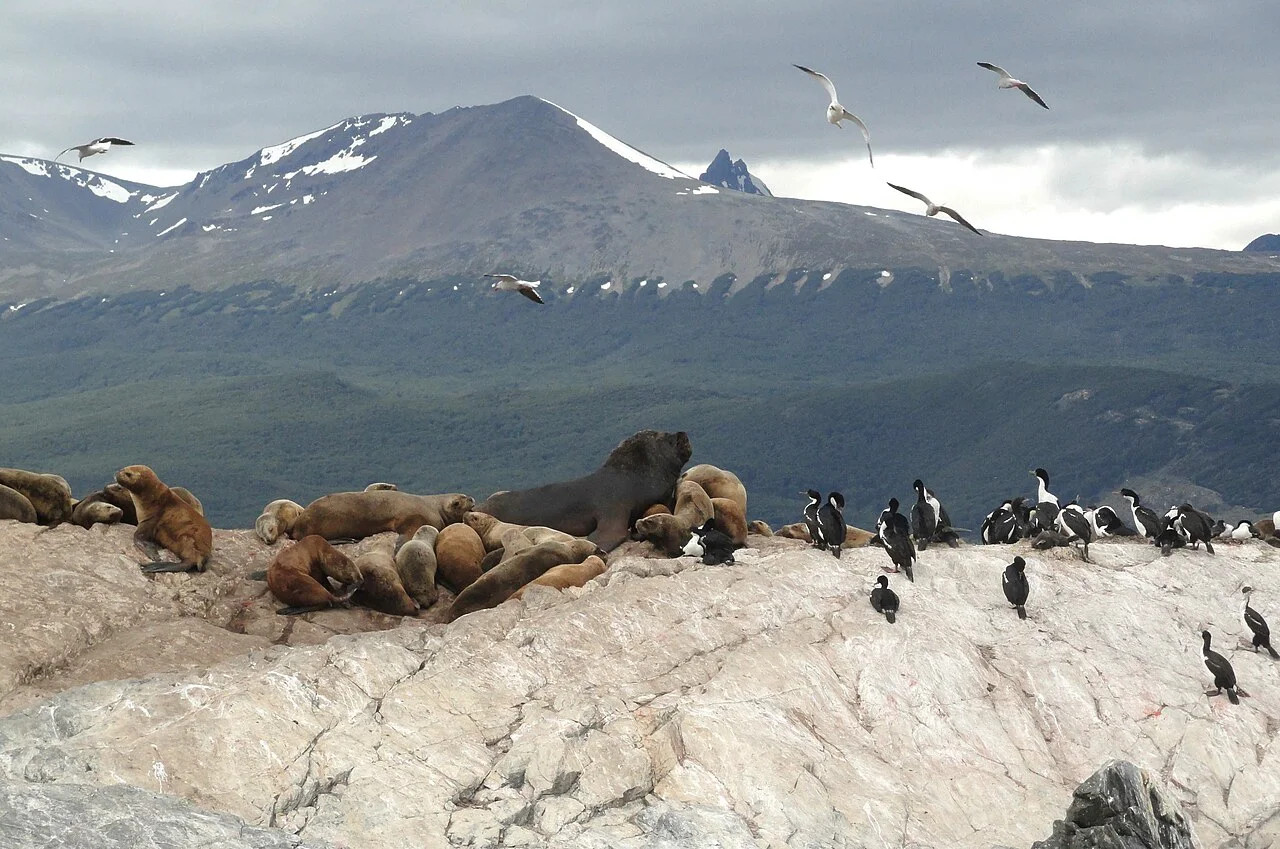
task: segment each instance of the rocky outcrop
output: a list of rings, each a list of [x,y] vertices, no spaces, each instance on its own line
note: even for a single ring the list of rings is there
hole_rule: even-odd
[[[914,585],[893,577],[903,607],[894,626],[873,614],[866,593],[888,558],[876,548],[850,549],[840,561],[789,539],[753,537],[731,567],[644,557],[647,547],[629,543],[610,557],[608,572],[582,589],[543,590],[448,624],[386,617],[390,630],[359,634],[362,611],[328,611],[298,620],[293,633],[324,623],[327,640],[292,646],[266,630],[273,606],[238,575],[271,553],[246,532],[218,532],[211,574],[140,577],[122,529],[44,531],[0,522],[3,620],[17,638],[0,664],[17,710],[0,719],[0,779],[33,799],[62,788],[133,788],[314,841],[352,847],[447,846],[651,847],[1028,846],[1049,832],[1079,783],[1120,752],[1167,786],[1206,847],[1265,846],[1280,836],[1279,665],[1242,647],[1239,586],[1275,572],[1280,552],[1258,542],[1161,556],[1140,542],[1103,541],[1091,546],[1092,566],[1070,551],[967,547],[922,552]],[[1238,706],[1209,697],[1197,633],[1207,625],[1251,696]],[[1020,622],[1000,594],[1000,573],[1015,551],[1028,559],[1029,620]],[[173,661],[139,628],[181,628],[209,644]],[[0,815],[0,834],[37,830],[50,816],[15,804]],[[112,645],[125,646],[139,668],[158,651],[157,671],[113,678]],[[260,640],[237,648],[214,635],[247,600],[249,626],[229,638]],[[109,674],[97,676],[82,660],[93,651]]]
[[[1274,253],[1280,250],[1280,234],[1265,234],[1256,238],[1242,249],[1247,252],[1255,252]]]
[[[1056,821],[1050,839],[1033,843],[1033,849],[1200,849],[1200,845],[1178,801],[1147,772],[1126,761],[1116,760],[1106,764],[1076,789],[1065,819]]]
[[[750,173],[746,164],[742,159],[732,160],[727,150],[721,149],[705,171],[699,177],[699,181],[745,193],[772,197],[772,194],[764,183]]]

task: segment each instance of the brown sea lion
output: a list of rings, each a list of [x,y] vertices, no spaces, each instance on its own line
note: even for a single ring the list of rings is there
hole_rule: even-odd
[[[393,483],[383,482],[376,482],[368,484],[364,489],[365,492],[380,491],[398,491],[398,485]]]
[[[268,568],[266,578],[269,587],[274,596],[287,606],[276,611],[282,615],[293,615],[345,605],[361,584],[360,575],[352,561],[321,537],[312,535],[286,547],[278,553]],[[341,585],[336,592],[331,588],[330,579]]]
[[[747,512],[747,492],[740,479],[733,473],[710,464],[699,464],[685,471],[681,476],[680,481],[692,481],[700,484],[711,498],[728,498],[738,503],[744,517]]]
[[[550,541],[535,545],[516,554],[480,577],[457,596],[450,608],[447,621],[452,621],[467,613],[494,607],[506,600],[517,590],[556,566],[568,563],[581,563],[591,554],[600,552],[594,542],[583,539],[576,539],[570,543]]]
[[[486,553],[480,563],[479,568],[481,573],[487,572],[499,563],[505,557],[505,549],[501,547]]]
[[[89,495],[84,499],[74,502],[70,522],[86,529],[90,528],[94,523],[110,524],[119,523],[123,515],[123,511],[119,508],[103,499],[101,492],[96,492]]]
[[[846,537],[841,548],[846,549],[866,546],[875,535],[871,532],[852,526],[846,525]],[[784,526],[775,532],[775,536],[812,542],[809,532],[805,523],[801,522]]]
[[[65,479],[58,475],[37,473],[14,468],[0,468],[0,484],[9,487],[25,496],[36,511],[38,524],[55,526],[69,520],[71,516],[71,490]]]
[[[670,508],[665,504],[653,504],[643,512],[643,517],[660,514],[670,514],[671,512]]]
[[[710,500],[714,509],[713,526],[730,537],[736,546],[745,546],[748,529],[747,521],[740,505],[736,499],[715,497]]]
[[[352,597],[353,602],[387,614],[403,616],[415,616],[418,611],[418,604],[407,593],[400,579],[395,559],[391,552],[383,549],[376,549],[360,555],[355,562],[355,568],[360,573],[362,584]]]
[[[175,494],[146,465],[131,465],[116,472],[116,481],[130,493],[138,519],[138,526],[134,534],[135,543],[156,557],[154,546],[159,545],[179,557],[179,562],[157,561],[141,567],[144,572],[204,571],[212,555],[212,530],[208,521],[188,503]]]
[[[486,557],[484,545],[476,531],[465,523],[453,523],[440,530],[436,540],[435,549],[437,565],[436,580],[457,594],[481,576],[481,561]]]
[[[176,486],[169,489],[176,495],[191,506],[203,516],[204,512],[202,503],[192,492],[184,487]]]
[[[775,531],[775,536],[792,539],[802,540],[811,543],[812,539],[806,524],[802,522],[785,525]]]
[[[1263,538],[1276,536],[1276,526],[1273,518],[1263,518],[1254,523],[1254,527]]]
[[[119,507],[122,511],[121,524],[138,525],[136,512],[133,501],[127,490],[118,483],[113,482],[104,486],[100,491],[104,500],[113,505]]]
[[[638,538],[649,542],[669,557],[679,556],[693,529],[699,528],[714,515],[714,505],[700,485],[692,481],[683,481],[676,486],[676,506],[673,514],[657,514],[639,519],[635,524],[635,533]]]
[[[397,571],[405,591],[424,609],[434,603],[438,596],[436,581],[437,562],[435,551],[435,545],[439,531],[431,525],[422,525],[413,536],[396,550],[394,558]]]
[[[774,532],[767,522],[760,520],[752,520],[748,525],[748,533],[763,536],[773,536]]]
[[[503,552],[500,562],[524,549],[540,543],[550,541],[570,542],[577,538],[564,532],[542,526],[525,527],[509,526],[508,530],[503,533],[501,541]]]
[[[27,523],[37,523],[37,514],[34,507],[28,498],[20,492],[10,487],[0,484],[0,519],[7,519]]]
[[[676,485],[676,500],[673,515],[688,529],[698,528],[714,516],[714,506],[710,497],[700,484],[692,481],[682,481]]]
[[[651,505],[669,500],[682,467],[692,454],[691,443],[686,432],[669,433],[646,429],[625,439],[611,452],[599,469],[583,477],[525,490],[510,491],[491,496],[474,509],[514,524],[551,527],[578,537],[586,537],[608,552],[627,539],[629,526]]]
[[[287,536],[291,528],[303,511],[304,507],[288,499],[277,499],[267,504],[255,522],[255,532],[260,539],[268,545],[272,545],[283,535]]]
[[[502,538],[510,530],[521,530],[526,526],[504,522],[489,514],[480,512],[471,511],[465,514],[463,521],[478,533],[487,552],[503,546]]]
[[[582,562],[575,564],[563,564],[552,568],[512,594],[511,598],[520,599],[531,586],[543,586],[559,589],[584,586],[587,582],[600,575],[606,570],[605,561],[598,556],[592,555]]]
[[[315,533],[328,539],[360,539],[386,531],[394,531],[404,538],[409,538],[425,523],[441,529],[460,520],[474,505],[473,499],[461,493],[422,496],[398,491],[373,491],[369,492],[345,492],[326,495],[310,503],[294,523],[288,534],[295,539]]]

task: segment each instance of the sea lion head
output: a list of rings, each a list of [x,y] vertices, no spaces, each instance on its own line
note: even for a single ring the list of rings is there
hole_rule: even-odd
[[[116,482],[131,492],[138,492],[153,488],[159,481],[153,470],[145,465],[130,465],[118,471],[115,476]]]
[[[669,556],[677,556],[690,534],[677,518],[670,514],[658,514],[640,519],[635,523],[636,535],[641,539],[649,542]]]
[[[475,502],[472,497],[462,494],[456,494],[447,500],[441,510],[442,518],[446,524],[450,524],[463,521],[467,515],[475,506]]]
[[[82,506],[81,514],[86,521],[91,524],[99,523],[106,524],[111,524],[120,522],[123,516],[123,512],[121,508],[103,501],[97,501]]]
[[[609,454],[604,464],[605,467],[621,471],[638,472],[658,471],[664,474],[677,475],[692,455],[692,447],[687,432],[682,431],[674,433],[651,430],[643,430],[625,439]]]

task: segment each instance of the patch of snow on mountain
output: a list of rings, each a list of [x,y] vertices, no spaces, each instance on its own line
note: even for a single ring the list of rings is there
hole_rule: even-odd
[[[178,196],[178,192],[173,193],[159,198],[152,203],[145,211],[150,212],[160,209],[167,205]],[[142,198],[144,202],[152,196],[147,195]]]
[[[408,125],[412,120],[403,116],[391,115],[393,116],[383,116],[378,127],[368,133],[369,138],[393,128],[398,125]]]
[[[257,215],[280,207],[286,204],[283,203],[257,207],[252,210],[250,214],[253,215]]]
[[[164,235],[187,222],[188,218],[184,217],[169,227],[156,234],[157,238]]]
[[[118,184],[94,174],[90,174],[73,167],[57,164],[52,164],[58,175],[92,192],[98,196],[119,203],[126,203],[133,196],[130,192]],[[18,157],[0,156],[0,160],[17,165],[30,175],[51,177],[55,175],[50,169],[51,163],[42,160]]]
[[[616,154],[660,176],[670,179],[679,179],[692,180],[693,178],[621,141],[566,109],[548,101],[544,101],[574,118],[580,127],[586,131],[598,142]]]
[[[677,196],[682,196],[694,194],[715,194],[720,193],[718,189],[709,185],[704,185],[689,189],[682,190],[677,192]]]
[[[287,179],[292,179],[299,171],[309,176],[319,173],[331,174],[355,170],[369,164],[378,158],[376,155],[367,158],[356,153],[351,149],[346,149],[325,160],[312,165],[307,166],[283,176]],[[357,143],[362,143],[364,139],[360,139]]]
[[[50,176],[46,162],[42,160],[5,156],[0,156],[0,161],[4,161],[17,165],[32,175],[41,176]]]
[[[207,225],[202,225],[201,229],[206,233],[220,228],[215,224],[209,224]]]
[[[288,155],[305,143],[322,135],[340,126],[345,122],[338,123],[314,132],[294,138],[280,144],[263,148],[259,155],[259,165],[269,165]]]

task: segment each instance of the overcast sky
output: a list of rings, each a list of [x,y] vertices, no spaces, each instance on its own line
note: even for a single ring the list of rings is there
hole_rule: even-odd
[[[1129,2],[998,0],[804,0],[745,2],[558,0],[465,3],[305,0],[116,2],[5,0],[0,25],[0,152],[52,158],[60,149],[106,134],[138,143],[84,163],[121,178],[166,185],[352,115],[373,112],[435,112],[532,94],[554,101],[636,147],[696,175],[722,146],[743,160],[776,194],[911,209],[921,206],[883,185],[891,179],[952,205],[979,227],[1019,235],[1238,249],[1258,234],[1280,230],[1280,116],[1276,95],[1280,6],[1270,0],[1136,0]],[[815,67],[835,80],[843,104],[869,124],[877,166],[869,168],[858,129],[825,124],[826,93],[791,63]],[[1046,112],[1016,90],[1003,91],[977,61],[998,63],[1034,87],[1052,108]]]

